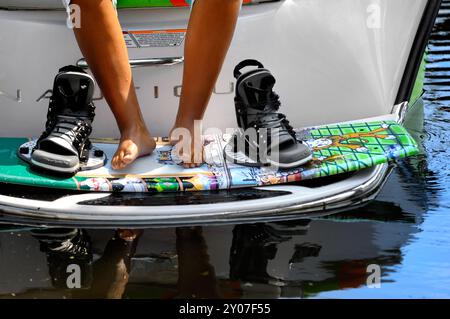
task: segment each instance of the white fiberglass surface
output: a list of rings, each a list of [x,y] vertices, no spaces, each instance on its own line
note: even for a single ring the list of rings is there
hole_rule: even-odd
[[[386,114],[391,111],[419,22],[427,0],[333,0],[286,0],[278,2],[243,7],[234,39],[207,110],[205,126],[224,128],[236,126],[233,101],[233,68],[241,59],[254,58],[259,60],[275,75],[277,82],[275,89],[281,97],[282,105],[281,110],[296,127],[352,120]],[[0,84],[1,136],[36,136],[42,131],[49,100],[41,97],[51,87],[54,76],[60,67],[74,63],[82,57],[71,30],[66,27],[64,11],[20,11],[0,11]],[[174,121],[181,88],[182,64],[171,66],[148,67],[134,69],[135,83],[145,119],[155,135],[166,135]],[[125,10],[119,12],[124,30],[178,29],[186,27],[190,9]],[[118,137],[118,132],[111,114],[104,100],[98,100],[93,137]],[[165,57],[183,56],[183,46],[160,48],[129,48],[130,58]],[[21,92],[21,104],[15,100],[17,90]],[[6,2],[0,0],[0,6]],[[96,97],[101,97],[97,90]]]
[[[282,98],[285,112],[296,120],[298,124],[321,124],[356,119],[389,113],[394,103],[408,57],[426,2],[406,0],[394,1],[364,1],[345,0],[341,1],[299,0],[288,0],[281,4],[275,12],[268,14],[267,22],[263,24],[250,23],[253,17],[243,17],[240,24],[245,26],[237,34],[232,52],[239,52],[230,56],[253,56],[263,61],[274,72],[278,82],[277,88]]]
[[[1,7],[12,8],[43,8],[47,9],[52,8],[63,8],[62,1],[60,0],[38,0],[40,1],[34,0],[0,0],[0,5]]]

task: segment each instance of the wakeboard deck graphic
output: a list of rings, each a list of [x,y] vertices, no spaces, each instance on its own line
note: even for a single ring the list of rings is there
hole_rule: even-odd
[[[166,138],[157,138],[157,148],[151,156],[140,158],[128,168],[118,172],[111,168],[109,159],[111,159],[117,146],[116,142],[101,141],[94,143],[95,147],[102,150],[108,159],[105,166],[87,171],[81,171],[72,177],[56,177],[33,171],[25,161],[20,158],[18,151],[23,144],[29,143],[33,139],[21,138],[0,138],[0,183],[16,184],[34,187],[99,192],[176,192],[214,190],[272,185],[323,177],[359,170],[409,156],[416,155],[419,151],[417,144],[405,129],[395,121],[381,121],[330,125],[299,131],[297,137],[307,143],[313,151],[313,160],[307,164],[293,169],[278,169],[274,167],[251,167],[238,165],[225,160],[223,151],[232,137],[231,135],[214,135],[204,136],[205,163],[199,167],[187,169],[178,164],[172,157],[171,146]]]

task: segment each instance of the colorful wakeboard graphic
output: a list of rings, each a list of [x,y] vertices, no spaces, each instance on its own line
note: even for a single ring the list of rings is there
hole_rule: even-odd
[[[328,176],[359,170],[396,159],[418,154],[418,145],[403,127],[394,121],[375,122],[344,124],[324,126],[298,132],[298,138],[303,140],[313,149],[313,160],[306,165],[293,169],[282,170],[271,167],[246,167],[228,162],[224,159],[223,150],[232,136],[224,135],[204,136],[205,164],[197,168],[185,169],[172,158],[171,145],[163,138],[158,138],[156,151],[150,156],[141,158],[128,168],[122,171],[115,171],[110,167],[109,160],[104,167],[88,171],[82,171],[70,178],[54,177],[33,171],[26,162],[20,159],[16,153],[19,147],[30,140],[25,138],[0,138],[0,183],[20,184],[25,186],[100,192],[175,192],[213,190],[271,185],[286,183]],[[105,143],[95,143],[95,147],[102,149],[110,160],[118,144]]]

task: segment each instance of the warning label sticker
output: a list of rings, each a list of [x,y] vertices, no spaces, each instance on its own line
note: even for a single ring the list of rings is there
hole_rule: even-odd
[[[186,29],[172,29],[168,30],[131,30],[123,32],[125,41],[128,48],[133,48],[140,47],[138,48],[157,47],[166,47],[177,46],[181,45],[185,37]]]
[[[126,32],[123,32],[124,39],[127,47],[130,48],[135,48],[139,47],[137,45],[133,39],[131,35]]]

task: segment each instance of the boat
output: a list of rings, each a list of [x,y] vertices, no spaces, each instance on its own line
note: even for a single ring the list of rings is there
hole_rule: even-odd
[[[253,58],[263,62],[277,77],[277,90],[282,98],[283,110],[296,128],[346,122],[365,122],[377,120],[392,120],[403,123],[408,113],[421,103],[426,45],[440,6],[440,0],[381,0],[377,2],[356,0],[288,0],[270,1],[244,1],[233,43],[216,86],[205,119],[205,126],[223,129],[236,126],[233,103],[234,82],[232,70],[237,63],[246,58]],[[98,227],[138,227],[266,221],[323,215],[364,205],[375,198],[393,169],[393,164],[382,164],[356,172],[312,181],[302,181],[292,184],[220,191],[156,194],[85,194],[0,185],[0,221],[28,225]],[[3,44],[0,50],[0,109],[3,115],[0,120],[0,136],[36,136],[41,132],[43,123],[39,120],[46,113],[51,84],[57,67],[73,63],[89,70],[77,46],[72,31],[67,27],[66,14],[60,0],[0,0],[0,35]],[[119,16],[129,51],[139,99],[146,120],[155,135],[167,135],[175,116],[180,89],[183,55],[183,40],[190,11],[184,1],[160,1],[156,4],[137,0],[119,1]],[[119,137],[113,118],[100,92],[96,92],[97,115],[93,134],[94,138]],[[164,46],[152,44],[155,36],[165,40]]]

